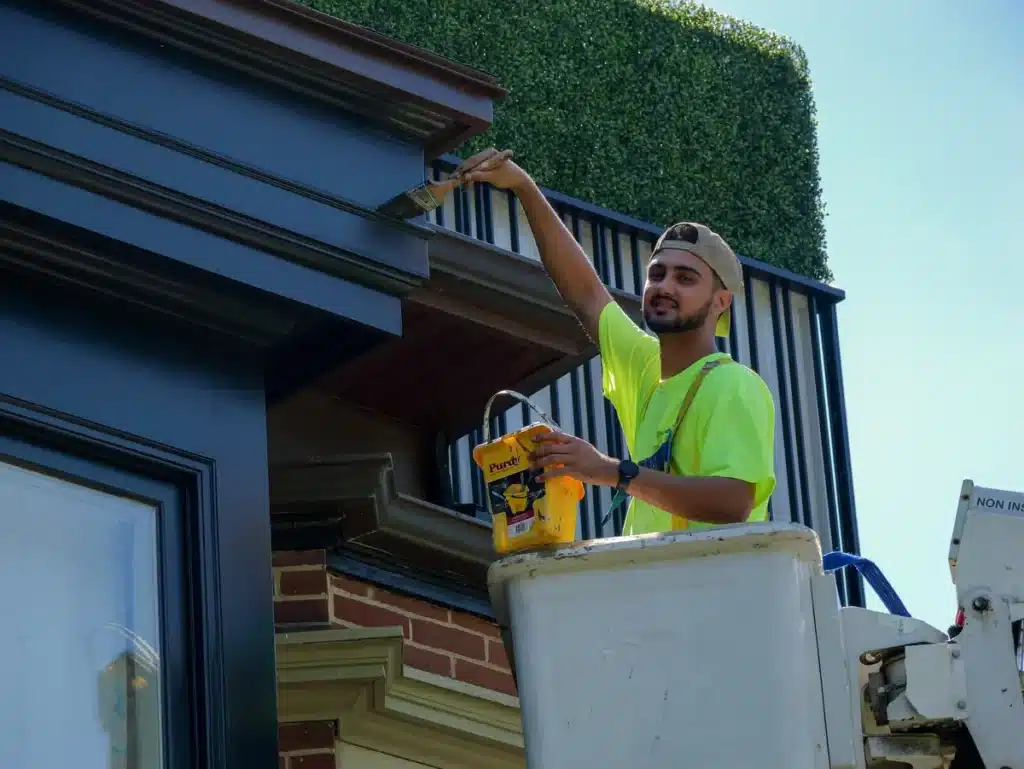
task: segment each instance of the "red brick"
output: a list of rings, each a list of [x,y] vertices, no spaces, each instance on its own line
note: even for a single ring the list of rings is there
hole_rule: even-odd
[[[408,618],[396,612],[386,608],[369,604],[361,600],[334,594],[333,599],[334,616],[350,622],[361,627],[381,627],[396,626],[401,627],[405,638],[410,638],[410,627]]]
[[[509,670],[510,664],[502,641],[490,640],[487,646],[487,661],[492,664],[500,666]]]
[[[317,599],[289,601],[274,601],[274,615],[276,624],[289,624],[310,623],[325,624],[330,622],[328,599],[326,597]]]
[[[490,668],[462,659],[455,659],[455,678],[460,681],[514,696],[517,694],[511,674]]]
[[[486,638],[452,626],[439,624],[425,620],[413,619],[412,624],[412,640],[423,645],[445,650],[474,659],[484,660],[486,652],[485,645]]]
[[[306,551],[278,551],[273,553],[272,562],[274,567],[281,567],[305,565],[311,565],[326,566],[326,556],[324,550],[308,550]]]
[[[291,571],[285,570],[280,573],[280,584],[281,594],[287,596],[310,595],[319,595],[328,593],[328,582],[325,570],[313,570]]]
[[[334,752],[303,755],[294,755],[289,757],[289,761],[291,769],[336,769],[336,764]]]
[[[449,613],[447,609],[418,599],[390,592],[380,588],[374,588],[373,599],[385,603],[412,614],[433,619],[439,622],[447,623],[449,619]]]
[[[496,638],[500,638],[500,632],[495,624],[473,615],[452,611],[451,618],[452,623],[464,628]]]
[[[317,750],[333,750],[335,741],[335,723],[331,721],[311,721],[307,722],[285,723],[279,725],[279,751],[283,753],[296,751]]]
[[[404,663],[414,668],[443,676],[452,677],[452,660],[450,656],[412,645],[406,644],[403,651]]]
[[[332,587],[354,595],[369,596],[370,592],[370,587],[368,584],[351,579],[342,575],[332,574],[330,578]]]

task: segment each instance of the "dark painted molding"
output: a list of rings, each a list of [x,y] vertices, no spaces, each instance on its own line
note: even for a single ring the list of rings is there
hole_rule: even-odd
[[[270,466],[270,485],[273,546],[275,550],[345,547],[355,552],[387,553],[397,562],[409,564],[430,573],[448,573],[467,584],[483,584],[487,568],[494,558],[491,529],[488,523],[424,501],[398,491],[395,486],[392,460],[389,454],[318,457],[305,463]]]
[[[43,275],[52,282],[89,290],[144,309],[158,312],[189,324],[261,347],[269,347],[287,336],[301,319],[295,308],[238,294],[202,280],[192,271],[177,269],[143,251],[63,226],[52,220],[0,205],[0,263],[28,274]]]
[[[386,219],[373,211],[336,198],[318,199],[312,191],[285,185],[263,173],[260,178],[221,157],[185,147],[179,143],[0,79],[0,114],[5,115],[0,135],[0,158],[155,213],[189,223],[309,267],[399,295],[420,284],[429,272],[425,240],[433,235],[428,229]]]
[[[330,571],[355,579],[373,583],[398,592],[459,611],[476,615],[487,620],[495,620],[485,584],[474,586],[455,583],[441,574],[426,574],[422,569],[412,569],[394,561],[377,558],[371,554],[357,552],[342,547],[326,552],[327,567]]]
[[[59,5],[97,17],[106,23],[138,31],[153,39],[326,102],[360,114],[393,131],[418,138],[431,157],[450,150],[489,127],[493,113],[492,100],[505,96],[494,77],[380,34],[288,2],[268,0],[56,0]]]
[[[401,332],[400,300],[384,293],[314,271],[305,266],[282,260],[265,251],[185,225],[172,218],[166,218],[8,163],[0,163],[0,201],[37,213],[138,249],[170,259],[213,275],[232,280],[256,290],[314,308],[342,319],[355,321],[391,334]]]

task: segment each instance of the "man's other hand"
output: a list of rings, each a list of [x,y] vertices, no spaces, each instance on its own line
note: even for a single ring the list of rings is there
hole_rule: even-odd
[[[582,439],[557,431],[539,435],[535,440],[538,445],[531,456],[531,468],[542,472],[537,479],[542,482],[563,476],[572,477],[584,483],[605,486],[616,486],[618,482],[618,461],[602,453],[592,445]]]
[[[492,147],[472,156],[463,162],[455,171],[453,175],[461,178],[463,183],[474,182],[486,182],[498,188],[516,190],[528,185],[531,180],[528,174],[512,160],[512,150],[499,151]]]

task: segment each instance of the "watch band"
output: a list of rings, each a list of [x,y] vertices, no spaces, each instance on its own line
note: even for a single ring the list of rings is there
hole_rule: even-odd
[[[639,466],[634,462],[627,459],[619,461],[618,470],[618,482],[616,488],[625,494],[631,481],[636,478],[639,473]]]

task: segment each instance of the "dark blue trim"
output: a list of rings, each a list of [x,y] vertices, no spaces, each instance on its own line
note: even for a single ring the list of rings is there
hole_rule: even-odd
[[[487,241],[486,233],[485,214],[483,202],[484,185],[479,183],[472,186],[474,202],[475,236],[478,240]]]
[[[741,360],[738,341],[738,333],[737,329],[738,321],[738,315],[733,307],[728,338],[730,355],[736,360]]]
[[[625,231],[631,230],[649,236],[648,240],[653,243],[663,232],[665,228],[660,226],[639,220],[586,202],[547,188],[541,187],[542,192],[556,208],[562,207],[570,209],[577,215],[582,214],[598,218],[608,225],[615,224]],[[750,257],[737,254],[746,273],[765,278],[772,278],[834,297],[838,301],[845,298],[845,292],[832,286]],[[462,162],[461,158],[451,154],[444,154],[435,161],[446,170],[452,169]]]
[[[457,444],[455,443],[449,443],[448,448],[448,469],[450,478],[449,485],[451,492],[452,502],[455,504],[460,504],[464,501],[461,496],[461,461]]]
[[[486,489],[482,472],[474,460],[471,465],[474,491],[474,502],[481,510],[485,511],[489,510]],[[473,448],[483,442],[483,434],[481,428],[474,428],[470,442],[470,446],[471,458]]]
[[[756,317],[756,312],[755,299],[750,281],[744,281],[744,290],[745,308],[748,342],[750,358],[750,367],[756,372],[760,373],[760,361]]]
[[[481,185],[481,194],[484,212],[485,234],[486,243],[494,244],[494,219],[492,199],[492,186],[485,183]]]
[[[859,556],[860,552],[848,433],[838,329],[837,306],[831,302],[822,312],[822,334],[824,345],[824,360],[826,376],[826,385],[832,421],[832,443],[835,454],[836,483],[842,539],[840,550]],[[850,605],[864,607],[865,603],[863,583],[858,574],[856,579],[848,579],[848,600]]]
[[[609,268],[608,257],[604,235],[604,228],[600,221],[596,220],[590,221],[590,228],[593,247],[593,251],[594,265],[603,283],[612,287],[611,273]]]
[[[638,296],[642,296],[645,281],[641,261],[637,233],[633,232],[630,235],[630,243],[631,259],[633,267],[633,273],[634,293]]]
[[[29,12],[0,4],[0,28],[6,31],[0,51],[0,77],[15,81],[148,132],[156,132],[208,153],[251,166],[333,196],[350,199],[374,209],[400,191],[421,183],[424,177],[423,150],[417,143],[391,136],[341,110],[285,88],[271,85],[190,52],[96,20],[48,11],[38,2]]]
[[[509,214],[510,240],[510,250],[516,253],[520,253],[519,223],[517,198],[512,190],[506,191]]]
[[[3,130],[18,135],[0,139],[0,158],[11,158],[19,144],[21,163],[69,165],[69,175],[84,159],[101,176],[109,168],[126,176],[126,184],[143,184],[152,195],[176,195],[180,205],[208,212],[230,212],[230,216],[277,228],[338,250],[334,257],[341,263],[357,254],[361,262],[423,278],[429,276],[426,233],[381,219],[373,211],[342,200],[332,200],[263,173],[256,179],[253,171],[242,166],[231,167],[222,158],[120,122],[67,105],[53,105],[3,88],[0,80],[0,114],[4,115]],[[53,148],[72,157],[54,157]]]
[[[350,319],[392,334],[401,334],[401,303],[398,298],[294,264],[261,251],[208,233],[7,163],[0,163],[0,201],[41,214],[65,223],[234,281],[256,289],[319,309],[341,318]]]
[[[626,290],[624,283],[622,259],[619,229],[613,224],[608,227],[612,246],[611,249],[611,260],[613,269],[614,283],[614,287],[622,290]]]
[[[435,221],[438,226],[443,227],[445,226],[445,213],[444,206],[440,205],[435,210]],[[432,174],[434,182],[438,182],[442,180],[442,174],[439,168],[435,164]]]
[[[561,408],[558,382],[557,380],[549,386],[549,398],[551,406],[551,416],[555,423],[561,425]]]
[[[458,187],[452,194],[454,213],[454,228],[458,233],[466,234],[464,228],[464,205],[465,191],[463,187]]]
[[[475,615],[490,621],[495,620],[488,596],[481,592],[475,592],[428,579],[420,572],[405,573],[373,563],[368,560],[344,551],[327,551],[327,566],[329,570],[357,580],[368,582],[445,607]]]

